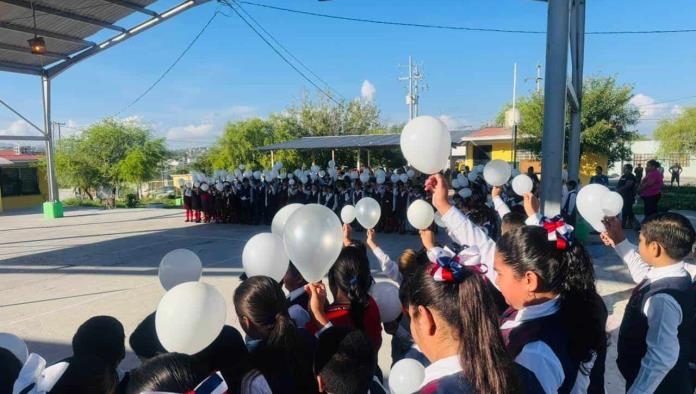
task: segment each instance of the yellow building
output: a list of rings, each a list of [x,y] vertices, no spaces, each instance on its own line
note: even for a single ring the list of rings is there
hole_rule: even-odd
[[[514,159],[513,154],[513,138],[511,129],[500,127],[488,127],[478,130],[457,132],[453,132],[453,137],[458,138],[460,146],[452,150],[452,162],[462,169],[467,165],[470,169],[477,165],[484,164],[491,160],[502,160],[512,163]],[[595,166],[602,166],[606,170],[608,166],[608,161],[607,157],[591,153],[585,153],[581,156],[580,165],[580,184],[589,184],[590,177],[594,175]],[[541,173],[541,162],[529,152],[518,149],[517,155],[518,168],[525,173],[528,167],[534,167],[536,173]]]
[[[45,170],[46,169],[37,165],[42,156],[34,154],[10,150],[0,150],[0,212],[10,210],[40,206],[48,199],[48,185]]]

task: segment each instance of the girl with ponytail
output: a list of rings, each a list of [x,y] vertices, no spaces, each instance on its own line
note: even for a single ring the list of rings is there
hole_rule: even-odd
[[[507,233],[498,240],[495,260],[496,282],[510,307],[501,317],[501,329],[507,347],[517,363],[532,371],[546,392],[571,393],[587,392],[590,387],[590,371],[595,376],[594,363],[603,363],[606,352],[606,309],[595,288],[594,272],[591,257],[580,243],[572,240],[571,228],[563,223],[562,219],[551,220],[543,218],[543,226],[526,226]]]
[[[456,394],[461,393],[512,394],[522,392],[520,373],[506,349],[499,328],[493,301],[484,276],[486,266],[469,264],[453,254],[440,253],[433,263],[418,267],[406,286],[405,296],[411,321],[411,333],[420,350],[431,363],[425,370],[425,380],[419,392],[423,394],[440,393]]]
[[[253,394],[262,393],[317,393],[316,381],[313,375],[311,362],[315,343],[314,337],[305,331],[296,328],[288,313],[288,302],[279,284],[273,279],[262,276],[255,276],[243,281],[235,291],[233,299],[238,318],[245,332],[253,341],[250,347],[250,370],[243,379],[241,392]]]
[[[326,307],[326,290],[323,284],[319,283],[306,285],[310,295],[310,311],[313,319],[307,326],[309,331],[315,333],[329,325],[346,326],[364,331],[372,342],[376,353],[378,352],[382,342],[381,333],[382,329],[378,306],[369,294],[369,290],[373,283],[373,279],[370,272],[366,249],[363,244],[355,243],[343,248],[338,258],[328,273],[329,287],[334,299],[334,303]]]
[[[596,290],[592,259],[581,244],[573,240],[572,229],[559,218],[545,219],[538,215],[538,202],[531,194],[525,195],[525,209],[528,215],[527,226],[512,230],[501,236],[497,243],[476,241],[483,237],[480,230],[470,225],[460,212],[449,203],[446,183],[441,175],[435,174],[426,181],[426,190],[433,192],[433,204],[441,215],[453,239],[467,241],[479,247],[485,275],[501,293],[509,307],[500,317],[500,328],[506,348],[520,368],[526,392],[534,391],[534,385],[540,385],[545,393],[603,392],[603,369],[606,352],[606,308]]]

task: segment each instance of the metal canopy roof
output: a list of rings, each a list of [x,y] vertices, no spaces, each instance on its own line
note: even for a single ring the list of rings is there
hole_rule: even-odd
[[[0,0],[0,71],[6,71],[47,76],[51,78],[76,63],[149,28],[191,7],[210,0],[188,0],[160,14],[146,7],[157,1],[154,0]],[[32,54],[27,41],[36,35],[45,38],[47,52],[42,55]],[[144,22],[131,27],[123,27],[118,23],[124,18],[135,13],[145,14],[147,18]],[[87,39],[101,30],[114,31],[113,37],[99,43]],[[36,15],[36,30],[32,14],[32,5]]]
[[[396,148],[400,146],[400,134],[381,134],[379,135],[357,135],[335,136],[305,137],[289,141],[264,146],[256,149],[260,151],[283,150],[303,150],[326,149],[348,149],[371,148],[379,149]],[[473,132],[472,130],[455,130],[451,132],[453,144],[458,144],[465,137]]]

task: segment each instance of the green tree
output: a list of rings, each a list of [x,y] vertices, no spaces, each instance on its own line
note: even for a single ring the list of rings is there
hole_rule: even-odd
[[[593,77],[585,79],[583,86],[583,109],[581,119],[581,150],[606,155],[610,164],[623,159],[629,159],[631,154],[629,143],[639,137],[635,127],[640,117],[639,109],[629,103],[633,95],[633,86],[619,84],[614,77]],[[520,98],[517,104],[520,112],[521,120],[518,129],[520,138],[519,145],[521,149],[527,149],[536,154],[540,154],[543,129],[543,102],[544,98],[542,94],[533,93],[528,96]],[[511,108],[511,104],[506,104],[501,110],[496,119],[496,123],[503,125],[506,111]],[[566,116],[567,123],[565,133],[567,146],[570,133],[570,116],[568,110]]]
[[[149,130],[140,124],[108,118],[92,125],[76,137],[69,138],[59,144],[56,154],[57,169],[61,180],[65,184],[78,187],[88,192],[99,187],[108,188],[115,195],[117,188],[124,182],[141,182],[152,178],[165,154],[164,140],[153,138]]]
[[[657,128],[654,133],[654,137],[660,142],[660,153],[665,155],[670,154],[677,154],[681,156],[696,155],[696,107],[685,108],[682,114],[673,120],[665,119],[660,121]]]

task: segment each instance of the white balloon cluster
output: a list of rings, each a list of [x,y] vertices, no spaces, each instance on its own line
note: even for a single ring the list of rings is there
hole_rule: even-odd
[[[598,232],[603,232],[607,230],[602,222],[605,217],[610,217],[617,216],[621,211],[623,207],[623,199],[620,194],[609,190],[606,186],[599,184],[591,184],[581,188],[576,199],[576,203],[578,210],[584,219]]]

